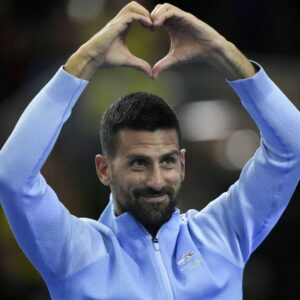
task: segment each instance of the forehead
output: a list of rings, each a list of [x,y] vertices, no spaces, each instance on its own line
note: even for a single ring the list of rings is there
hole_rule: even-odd
[[[139,130],[123,129],[118,132],[118,139],[117,156],[126,156],[135,154],[148,155],[152,156],[157,155],[162,155],[171,151],[175,150],[179,150],[179,144],[178,137],[177,133],[175,129],[160,129],[153,131]]]

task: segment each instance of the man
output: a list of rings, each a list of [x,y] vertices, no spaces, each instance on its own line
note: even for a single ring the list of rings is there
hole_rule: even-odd
[[[10,137],[0,152],[0,195],[1,203],[19,244],[43,277],[48,287],[52,299],[242,299],[242,279],[244,266],[251,254],[271,230],[285,208],[299,180],[300,168],[300,113],[268,77],[260,66],[251,62],[231,43],[209,26],[192,15],[169,4],[158,5],[151,13],[134,1],[124,7],[114,19],[75,52],[47,85],[28,106]],[[101,138],[103,153],[96,156],[96,168],[100,181],[111,188],[111,200],[99,220],[81,219],[72,216],[60,202],[54,192],[46,183],[39,171],[54,145],[63,124],[69,116],[73,106],[95,71],[104,67],[130,66],[143,71],[155,79],[161,71],[177,64],[203,59],[224,76],[239,95],[244,105],[258,125],[262,136],[261,147],[243,169],[240,179],[224,194],[212,202],[202,211],[191,210],[181,215],[176,207],[179,190],[185,174],[185,150],[180,149],[180,131],[177,119],[171,109],[157,96],[145,93],[135,93],[121,98],[109,108],[102,119]],[[129,26],[135,20],[151,30],[162,26],[168,33],[171,40],[171,51],[151,69],[148,63],[132,55],[123,42]]]

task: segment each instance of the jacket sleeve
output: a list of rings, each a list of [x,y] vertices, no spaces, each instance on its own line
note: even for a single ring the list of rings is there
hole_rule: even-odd
[[[87,238],[83,244],[80,236],[90,237],[88,226],[81,220],[73,216],[69,212],[59,201],[53,190],[49,187],[41,174],[40,170],[54,145],[64,123],[68,118],[75,103],[87,84],[87,82],[74,77],[66,72],[61,68],[52,79],[39,93],[28,106],[19,120],[15,128],[0,152],[0,201],[10,225],[19,244],[25,253],[44,277],[58,276],[70,272],[74,266],[70,259],[72,255],[80,255],[80,253],[73,253],[73,249],[79,245],[89,247],[89,242]],[[64,259],[65,264],[61,264]]]
[[[298,110],[266,74],[264,70],[261,68],[252,78],[234,81],[229,83],[241,99],[242,103],[257,124],[261,134],[261,144],[255,154],[244,167],[238,181],[228,191],[212,202],[202,211],[194,215],[192,224],[204,231],[198,234],[201,240],[205,242],[207,247],[214,251],[218,252],[242,268],[251,254],[264,239],[274,226],[284,211],[299,181],[300,175],[300,114]]]

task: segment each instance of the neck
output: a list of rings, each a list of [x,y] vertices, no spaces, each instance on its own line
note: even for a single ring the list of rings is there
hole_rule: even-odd
[[[151,226],[147,226],[143,225],[148,232],[152,237],[152,238],[156,238],[158,230],[159,230],[160,226],[156,227],[155,225],[155,227]]]

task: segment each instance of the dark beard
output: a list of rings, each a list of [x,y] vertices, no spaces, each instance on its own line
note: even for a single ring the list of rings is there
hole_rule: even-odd
[[[130,201],[127,201],[126,207],[119,203],[123,211],[128,211],[135,217],[137,221],[144,225],[148,230],[153,230],[157,231],[160,227],[170,219],[174,211],[179,199],[179,191],[175,191],[175,189],[171,187],[165,187],[159,191],[157,191],[151,188],[136,189],[130,193]],[[163,196],[168,195],[168,200],[164,201],[160,203],[148,203],[139,197],[146,196]]]

